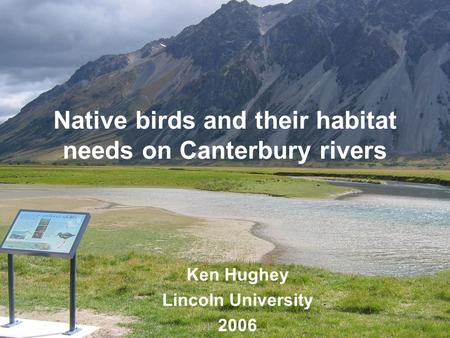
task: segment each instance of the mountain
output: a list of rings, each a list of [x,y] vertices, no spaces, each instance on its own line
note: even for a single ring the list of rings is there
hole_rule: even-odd
[[[176,36],[151,42],[139,50],[126,54],[104,56],[79,68],[67,82],[44,93],[21,109],[20,113],[0,126],[0,159],[56,159],[61,156],[63,144],[103,144],[119,139],[136,147],[149,144],[169,144],[175,146],[187,138],[204,144],[224,143],[230,140],[245,144],[261,139],[272,144],[299,143],[320,144],[335,138],[339,144],[384,144],[391,154],[448,153],[450,148],[450,4],[447,0],[295,0],[289,3],[263,7],[254,6],[245,1],[231,1],[198,24],[186,28]],[[343,113],[346,109],[356,112],[362,109],[379,114],[388,114],[395,109],[398,115],[398,131],[321,131],[313,129],[304,131],[259,131],[254,128],[244,131],[213,132],[203,130],[144,132],[130,128],[122,131],[53,131],[53,115],[55,109],[81,113],[96,109],[108,114],[134,114],[136,110],[172,113],[178,109],[197,115],[239,112],[243,109],[253,112],[268,110],[276,114],[288,113],[295,109],[302,112],[314,112],[318,109],[333,114]]]

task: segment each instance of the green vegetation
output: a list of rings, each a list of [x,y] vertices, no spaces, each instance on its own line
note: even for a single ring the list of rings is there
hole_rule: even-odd
[[[343,275],[305,267],[237,263],[219,264],[194,263],[159,255],[130,253],[110,257],[80,254],[78,279],[79,287],[79,308],[91,309],[104,313],[119,313],[137,318],[135,323],[129,324],[132,330],[131,337],[203,337],[220,336],[217,331],[219,318],[256,318],[258,336],[273,337],[305,336],[404,337],[417,337],[422,336],[445,337],[450,330],[450,295],[448,285],[450,271],[427,277],[405,278],[370,277]],[[44,308],[57,310],[67,308],[68,262],[64,260],[21,256],[16,259],[17,308],[23,311]],[[162,308],[162,292],[193,296],[207,295],[211,292],[224,296],[232,292],[240,292],[245,295],[259,294],[281,296],[299,292],[315,298],[310,312],[291,308],[234,308],[228,305],[221,308]],[[267,269],[286,269],[291,272],[287,284],[281,287],[267,282],[253,286],[244,283],[210,282],[186,282],[186,269],[194,266],[202,269],[223,271],[226,266],[247,270],[263,267]],[[6,260],[3,254],[0,258],[0,280],[6,281]],[[0,300],[2,304],[7,304],[6,288],[1,288]],[[232,336],[245,336],[245,334],[235,334]]]
[[[446,185],[450,185],[450,169],[421,169],[414,167],[376,168],[307,168],[285,167],[252,167],[248,168],[242,167],[229,167],[225,168],[219,167],[212,167],[207,169],[220,171],[224,170],[236,172],[259,174],[282,176],[313,177],[344,178],[342,179],[362,179],[366,181],[390,180],[399,181],[421,183],[430,183]],[[190,170],[199,170],[204,168],[196,168]]]
[[[291,170],[284,168],[277,171],[272,168],[272,173],[280,175],[290,174],[296,176],[336,177],[341,178],[351,178],[371,180],[394,180],[406,182],[439,184],[443,185],[450,186],[450,170],[432,170],[404,169],[299,169]]]
[[[183,216],[157,212],[139,211],[132,224],[124,224],[124,220],[131,215],[119,216],[122,212],[116,210],[94,215],[93,224],[89,228],[79,251],[78,292],[78,304],[81,309],[90,309],[106,314],[119,314],[134,317],[136,321],[127,324],[131,330],[130,337],[213,337],[228,334],[218,334],[218,319],[256,318],[259,336],[271,337],[306,336],[325,336],[416,337],[423,336],[444,337],[450,331],[450,294],[449,290],[450,270],[435,275],[410,278],[368,277],[332,273],[324,270],[291,265],[231,263],[217,263],[193,262],[176,258],[190,243],[176,231],[177,227],[188,226],[192,220]],[[30,311],[41,309],[56,311],[66,309],[68,300],[68,279],[69,265],[67,260],[36,257],[16,256],[16,299],[18,311]],[[238,292],[248,296],[255,293],[265,296],[288,296],[296,292],[315,297],[310,312],[295,308],[273,307],[235,308],[227,304],[223,307],[189,308],[166,308],[162,306],[162,292],[190,296],[199,296],[211,293],[224,296]],[[203,270],[222,272],[226,267],[235,267],[242,270],[253,270],[262,267],[269,270],[288,270],[290,274],[286,286],[267,282],[253,286],[245,283],[215,282],[187,282],[186,277],[187,267],[198,267]],[[7,278],[6,255],[0,255],[0,284],[5,285]],[[0,288],[0,305],[7,305],[6,288]],[[2,236],[7,230],[4,224],[0,229]],[[236,332],[233,336],[247,336]]]
[[[0,166],[0,183],[54,184],[65,185],[123,186],[187,188],[215,191],[223,191],[249,193],[262,193],[277,196],[315,198],[325,198],[345,192],[346,188],[333,186],[325,182],[321,182],[304,179],[276,176],[269,173],[258,174],[247,172],[230,170],[226,168],[219,170],[205,168],[201,169],[138,167],[110,166],[90,167],[77,166],[73,167],[57,166],[9,166]]]
[[[180,256],[190,248],[195,238],[179,231],[195,224],[196,219],[180,215],[171,213],[157,209],[135,208],[131,210],[125,210],[116,209],[105,212],[97,213],[92,214],[92,219],[89,228],[81,244],[81,250],[89,253],[93,255],[101,255],[106,252],[110,255],[119,256],[134,251],[163,254],[175,257]]]
[[[252,334],[221,334],[217,332],[219,318],[255,318],[258,326],[257,335],[266,337],[313,336],[335,337],[339,336],[366,337],[446,337],[450,331],[450,270],[430,276],[403,278],[354,276],[329,272],[324,270],[291,265],[281,265],[238,263],[211,263],[186,261],[175,256],[187,249],[188,241],[172,230],[181,225],[189,225],[189,218],[177,219],[162,214],[157,220],[143,211],[131,227],[125,227],[120,212],[113,211],[89,228],[80,250],[78,279],[79,283],[78,303],[80,308],[97,310],[102,313],[120,314],[136,317],[136,321],[128,324],[132,330],[131,337],[184,337],[253,336]],[[450,171],[325,169],[320,170],[276,168],[184,168],[180,169],[136,167],[63,167],[41,166],[1,166],[0,171],[0,183],[62,184],[108,186],[159,186],[262,193],[290,196],[325,197],[340,191],[323,182],[278,176],[273,174],[284,172],[294,172],[310,176],[316,173],[326,176],[363,174],[367,178],[377,178],[381,175],[424,180],[428,178],[450,181]],[[16,259],[17,308],[20,312],[45,308],[54,311],[67,308],[69,264],[66,260],[21,256]],[[218,295],[240,292],[244,295],[251,295],[255,292],[261,295],[283,296],[298,292],[315,297],[311,310],[306,311],[290,308],[234,308],[228,305],[221,308],[163,308],[162,303],[162,292],[191,296],[208,295],[211,291]],[[194,266],[202,269],[223,271],[225,267],[236,267],[243,270],[264,269],[290,271],[287,284],[282,286],[267,282],[254,286],[243,283],[211,282],[203,283],[186,281],[186,269]],[[6,255],[0,255],[0,284],[5,285],[7,278]],[[7,290],[3,286],[0,290],[0,304],[7,305]],[[5,220],[0,228],[1,236],[6,231]]]
[[[376,182],[382,179],[400,180],[410,182],[435,183],[445,185],[450,185],[450,170],[386,169],[334,169],[322,168],[318,169],[298,168],[228,167],[180,167],[110,166],[69,166],[5,165],[0,167],[0,183],[11,183],[106,186],[131,186],[154,187],[187,188],[215,191],[223,191],[247,193],[261,193],[276,196],[312,198],[328,198],[346,192],[347,188],[333,186],[324,181],[312,180],[307,177],[333,177],[346,178]],[[307,176],[302,178],[289,176]]]

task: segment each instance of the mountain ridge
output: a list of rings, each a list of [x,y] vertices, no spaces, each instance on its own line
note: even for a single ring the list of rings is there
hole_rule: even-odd
[[[94,144],[118,139],[139,149],[142,145],[159,143],[175,146],[188,137],[202,143],[224,143],[232,140],[247,144],[259,139],[275,144],[307,142],[315,147],[334,138],[340,144],[383,144],[393,154],[449,153],[450,147],[450,5],[444,0],[419,1],[415,0],[351,0],[347,1],[323,0],[295,0],[289,3],[260,7],[232,0],[196,25],[188,26],[175,36],[150,42],[140,49],[131,53],[103,56],[80,67],[67,82],[52,89],[26,105],[17,116],[0,125],[0,158],[7,160],[18,159],[61,158],[63,143]],[[261,131],[251,128],[243,133],[236,131],[171,131],[145,132],[128,129],[124,131],[52,131],[53,110],[70,110],[75,114],[97,109],[106,114],[133,113],[138,109],[144,111],[157,110],[168,114],[180,109],[201,118],[202,114],[238,113],[243,109],[253,112],[268,110],[276,114],[285,114],[293,110],[312,112],[319,109],[331,114],[365,109],[381,114],[398,113],[399,130],[386,132],[352,131],[345,132],[308,130],[301,134],[285,131]]]

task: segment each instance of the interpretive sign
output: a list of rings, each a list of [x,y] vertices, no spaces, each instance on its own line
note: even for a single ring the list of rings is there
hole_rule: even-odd
[[[20,210],[16,216],[7,234],[0,247],[0,252],[4,252],[8,254],[8,283],[9,305],[9,323],[2,327],[9,328],[22,323],[15,319],[14,275],[14,255],[16,254],[70,258],[70,324],[69,329],[65,334],[72,335],[81,330],[76,327],[76,251],[90,219],[89,213],[30,210]]]
[[[73,257],[85,230],[89,219],[89,214],[85,213],[65,212],[54,212],[27,210],[20,210],[15,219],[0,248],[0,252],[5,252],[13,254],[23,254],[49,256]]]

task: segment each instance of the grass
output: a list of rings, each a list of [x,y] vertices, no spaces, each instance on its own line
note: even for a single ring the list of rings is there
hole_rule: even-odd
[[[347,178],[360,178],[368,180],[375,180],[379,179],[386,180],[393,180],[417,183],[430,183],[450,186],[450,170],[435,170],[411,168],[381,169],[303,169],[289,170],[284,168],[276,171],[272,169],[272,174],[283,175],[290,174],[296,176],[338,177]]]
[[[144,232],[137,221],[136,228],[121,228],[121,216],[112,214],[105,224],[117,221],[110,227],[100,225],[89,228],[80,248],[78,280],[78,304],[80,308],[91,309],[104,313],[118,313],[134,317],[138,320],[128,324],[132,330],[130,337],[187,337],[254,336],[250,334],[218,334],[219,318],[256,318],[258,327],[257,336],[272,337],[308,336],[340,337],[447,337],[450,330],[450,270],[433,275],[407,278],[369,277],[334,273],[323,270],[293,265],[251,264],[233,262],[216,264],[183,260],[168,253],[183,251],[189,243],[164,231],[165,227],[189,221],[183,220],[172,221],[162,218],[150,221],[153,231]],[[63,167],[41,166],[1,166],[0,171],[0,183],[62,184],[106,186],[155,186],[265,193],[296,197],[325,197],[337,190],[322,182],[288,178],[274,175],[281,172],[293,172],[308,175],[316,173],[326,175],[363,175],[378,177],[379,174],[425,180],[429,177],[450,181],[450,172],[410,170],[370,170],[322,169],[313,171],[272,168],[223,168],[176,170],[165,168],[131,167]],[[45,308],[54,311],[67,308],[69,264],[66,260],[21,256],[16,258],[16,301],[19,312]],[[230,306],[219,308],[162,308],[162,292],[184,295],[203,295],[213,292],[219,295],[240,292],[245,295],[290,295],[296,292],[315,297],[310,312],[289,308],[234,308]],[[243,270],[264,269],[290,271],[287,284],[282,286],[267,282],[254,286],[242,283],[213,282],[199,283],[186,281],[186,271],[188,267],[223,271],[225,267],[236,267]],[[6,280],[6,255],[0,255],[0,304],[7,305]],[[160,245],[164,249],[137,253],[136,248]],[[7,230],[4,224],[0,229],[2,234]]]
[[[129,324],[132,330],[131,337],[212,337],[226,335],[217,333],[219,318],[256,318],[258,336],[273,337],[303,336],[404,337],[418,337],[423,336],[446,337],[450,329],[450,307],[448,286],[450,271],[443,272],[434,276],[409,278],[365,277],[331,273],[323,270],[293,266],[236,263],[222,264],[195,263],[159,255],[130,253],[112,256],[87,255],[85,250],[79,257],[78,300],[79,307],[92,309],[104,313],[119,313],[138,318],[135,323]],[[17,306],[21,311],[39,308],[63,309],[67,307],[68,262],[63,260],[22,256],[16,258],[16,276]],[[315,297],[310,311],[280,307],[234,308],[230,306],[198,308],[162,308],[162,292],[175,293],[182,295],[203,295],[213,292],[219,295],[226,295],[232,292],[240,292],[245,295],[251,295],[255,292],[262,295],[290,295],[296,292]],[[261,267],[276,270],[285,269],[291,272],[287,284],[282,286],[267,282],[253,286],[244,283],[214,282],[186,282],[186,268],[194,266],[202,269],[223,271],[226,265],[249,271]],[[4,256],[0,258],[0,280],[6,281],[6,260]],[[5,288],[1,288],[0,301],[6,305],[7,301]],[[244,334],[235,334],[232,336],[247,336]]]
[[[0,183],[16,183],[62,185],[121,186],[163,187],[176,188],[190,188],[203,190],[248,193],[260,193],[275,196],[310,198],[328,198],[347,192],[348,188],[333,186],[324,181],[313,180],[306,178],[293,178],[288,176],[309,176],[350,178],[376,182],[381,179],[389,179],[410,182],[433,183],[450,185],[450,170],[424,170],[408,168],[380,169],[336,169],[322,168],[318,169],[245,167],[179,167],[109,166],[70,166],[2,165],[0,169]]]
[[[189,242],[195,239],[177,230],[188,227],[195,224],[193,219],[179,215],[172,214],[157,210],[148,212],[146,209],[134,209],[129,211],[123,210],[116,210],[93,215],[89,229],[81,244],[81,250],[94,255],[102,255],[105,251],[110,255],[120,256],[133,250],[150,253],[158,253],[166,255],[171,255],[175,257],[186,251],[190,248]]]
[[[106,252],[110,255],[118,256],[126,254],[132,251],[136,251],[148,253],[169,255],[175,257],[185,257],[185,252],[192,248],[196,238],[183,230],[198,225],[199,219],[168,212],[163,210],[150,208],[129,208],[111,209],[107,208],[99,212],[91,213],[91,220],[87,231],[83,238],[80,248],[81,252],[88,252],[93,255],[102,255]],[[61,199],[57,201],[53,199],[24,199],[19,204],[24,208],[41,210],[50,205],[56,205],[56,210],[70,210],[91,207],[100,208],[100,204],[95,204],[95,201],[83,200]],[[13,220],[18,208],[18,204],[3,200],[0,206],[0,224],[7,224]],[[0,242],[6,233],[8,226],[0,225]]]
[[[325,198],[345,192],[346,188],[333,186],[325,182],[320,182],[304,179],[276,176],[270,173],[257,174],[249,172],[235,171],[226,169],[220,170],[199,169],[191,170],[179,168],[131,167],[110,166],[90,167],[77,166],[73,167],[49,166],[0,166],[0,183],[54,184],[59,185],[126,186],[184,188],[189,188],[213,191],[222,191],[248,193],[262,193],[277,196],[313,198]]]
[[[225,167],[213,167],[205,169],[200,167],[198,168],[189,168],[189,170],[208,170],[236,172],[265,175],[309,177],[332,177],[352,179],[362,179],[366,181],[391,180],[420,183],[430,183],[446,185],[450,185],[450,171],[448,168],[430,169],[425,169],[417,167],[397,167],[389,168],[385,167],[373,168],[309,168],[287,167]]]

